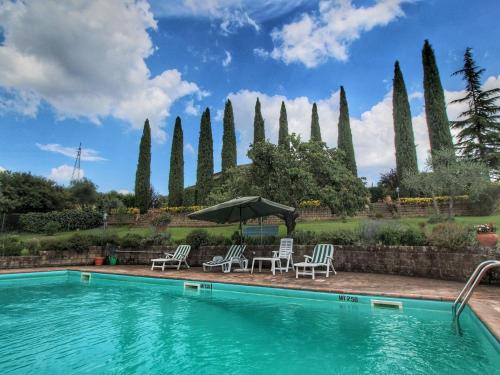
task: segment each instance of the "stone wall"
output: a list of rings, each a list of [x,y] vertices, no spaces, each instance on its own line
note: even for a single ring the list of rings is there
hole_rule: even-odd
[[[24,268],[28,268],[52,266],[86,265],[94,265],[94,257],[103,255],[103,250],[99,247],[92,247],[86,252],[64,251],[60,252],[52,251],[40,251],[39,256],[10,256],[0,257],[0,269]]]
[[[450,280],[465,281],[479,263],[489,259],[500,259],[500,249],[474,248],[459,250],[447,250],[434,247],[414,246],[363,246],[357,245],[341,246],[335,246],[334,265],[338,271],[376,273],[424,277]],[[93,265],[95,256],[103,255],[102,249],[98,247],[93,247],[87,252],[80,253],[68,251],[59,252],[51,251],[42,251],[39,256],[16,256],[0,257],[0,269],[11,268],[26,268],[50,266]],[[150,259],[162,256],[164,252],[173,252],[175,247],[154,247],[143,250],[117,250],[118,264],[143,265],[150,265]],[[226,254],[227,246],[204,246],[199,249],[191,251],[188,261],[191,266],[200,266],[204,261],[211,260],[214,256]],[[251,261],[252,257],[263,256],[271,256],[271,251],[276,250],[277,246],[248,245],[244,255]],[[295,245],[294,250],[294,262],[302,261],[305,255],[312,255],[314,245]],[[489,281],[500,284],[500,271],[489,275]]]
[[[132,215],[109,215],[108,225],[122,225],[126,224],[140,226],[144,227],[149,226],[152,219],[162,212],[157,209],[153,209],[146,214],[139,217]],[[340,219],[337,215],[332,215],[329,208],[319,207],[317,208],[302,208],[298,210],[300,214],[297,222],[318,221],[326,221]],[[399,215],[405,217],[424,217],[433,214],[433,209],[431,205],[400,204],[399,207]],[[211,222],[192,220],[188,218],[188,213],[178,213],[172,215],[171,227],[207,227],[219,225]],[[358,213],[357,217],[365,217],[377,215],[383,217],[391,217],[392,215],[385,203],[381,202],[371,204],[371,209]],[[468,216],[472,215],[472,211],[468,202],[459,201],[454,204],[454,211],[457,216]],[[283,220],[273,216],[262,219],[264,224],[283,224]],[[448,208],[446,203],[439,204],[441,212],[446,213]],[[258,224],[258,220],[250,220],[247,224]]]
[[[500,259],[500,249],[472,248],[461,250],[449,250],[423,246],[362,246],[356,245],[342,246],[335,246],[334,261],[335,268],[340,271],[375,273],[425,277],[450,280],[465,281],[479,263],[489,259]],[[164,248],[158,247],[153,249],[140,251],[118,250],[118,259],[121,264],[150,264],[150,259],[160,256],[166,251],[173,251],[175,248]],[[197,250],[192,250],[188,259],[188,263],[193,266],[198,266],[217,255],[224,255],[227,250],[225,246],[204,246]],[[250,259],[259,256],[271,256],[271,251],[276,250],[278,246],[258,246],[248,245],[244,255]],[[295,245],[294,250],[294,258],[296,262],[304,260],[304,255],[312,255],[314,245]],[[496,272],[491,278],[496,282],[500,282],[500,273]]]

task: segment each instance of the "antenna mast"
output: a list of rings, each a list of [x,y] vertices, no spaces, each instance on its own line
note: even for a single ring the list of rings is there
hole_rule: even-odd
[[[80,141],[79,147],[77,151],[76,157],[72,174],[71,178],[71,182],[74,182],[80,180],[81,174],[81,169],[80,165],[81,161],[81,143]]]

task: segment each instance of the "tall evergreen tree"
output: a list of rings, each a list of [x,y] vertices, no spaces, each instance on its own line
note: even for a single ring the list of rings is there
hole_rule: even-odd
[[[457,145],[465,157],[472,160],[476,160],[484,162],[494,174],[498,174],[500,166],[500,107],[496,104],[500,98],[500,88],[485,90],[481,89],[481,77],[485,70],[477,66],[473,58],[471,48],[467,48],[464,57],[464,67],[452,74],[455,75],[461,75],[466,83],[465,96],[452,102],[453,103],[467,103],[468,109],[460,114],[458,120],[453,122],[451,126],[459,131]]]
[[[213,142],[210,116],[210,112],[207,107],[202,116],[201,120],[199,137],[198,150],[197,175],[196,190],[196,197],[195,195],[196,204],[206,204],[206,199],[212,188],[213,182],[214,165],[213,158]]]
[[[338,149],[343,151],[345,155],[345,163],[349,170],[357,177],[357,168],[356,164],[351,132],[349,114],[348,105],[344,88],[341,85],[340,90],[340,104],[339,111],[340,111],[338,127],[338,141],[337,143]]]
[[[224,172],[231,168],[235,167],[237,164],[237,159],[236,140],[234,120],[232,104],[230,100],[228,99],[225,104],[223,123],[223,135],[222,156],[221,154],[222,162],[222,172]]]
[[[413,173],[418,172],[417,156],[412,125],[410,106],[403,76],[398,61],[396,61],[394,69],[393,90],[393,121],[395,136],[396,162],[398,180],[401,181],[405,173]]]
[[[289,141],[287,114],[285,104],[283,100],[281,104],[281,105],[279,121],[279,130],[278,145],[284,146],[288,148],[289,146]]]
[[[444,93],[442,86],[438,69],[435,58],[434,51],[428,40],[425,40],[424,46],[422,52],[422,59],[424,74],[424,92],[426,119],[430,141],[431,150],[432,152],[444,149],[453,149],[453,143],[450,130],[450,126],[447,115]]]
[[[265,141],[265,131],[264,120],[261,113],[261,105],[258,97],[255,106],[254,127],[254,144]]]
[[[150,206],[151,200],[151,187],[150,182],[151,166],[150,168],[151,160],[151,131],[148,118],[145,122],[139,148],[139,154],[135,182],[135,203],[142,213],[146,213]]]
[[[177,117],[175,123],[170,160],[169,186],[169,194],[168,198],[169,206],[176,207],[183,205],[184,179],[184,169],[183,146],[183,132],[180,117]]]
[[[312,141],[316,141],[321,142],[322,140],[318,114],[317,110],[317,106],[316,103],[313,103],[311,121],[310,140]]]

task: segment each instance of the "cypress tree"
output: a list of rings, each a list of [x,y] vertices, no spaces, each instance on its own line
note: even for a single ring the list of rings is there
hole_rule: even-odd
[[[150,183],[151,165],[151,131],[148,119],[146,119],[145,122],[139,148],[139,154],[135,182],[135,203],[142,213],[146,213],[150,207],[151,199],[151,187]]]
[[[212,188],[214,168],[213,155],[213,143],[211,126],[210,113],[209,109],[207,107],[202,116],[201,120],[199,137],[198,150],[197,173],[196,192],[195,199],[197,204],[205,204],[206,199]]]
[[[351,132],[348,105],[345,92],[342,85],[340,88],[340,104],[339,111],[340,111],[338,127],[338,149],[343,151],[345,155],[345,164],[352,173],[357,177],[357,168],[356,164]]]
[[[221,154],[222,162],[222,172],[224,172],[231,168],[235,167],[237,163],[236,138],[233,112],[232,105],[231,101],[228,99],[225,104],[223,123],[223,135],[222,156]]]
[[[279,121],[279,130],[278,145],[284,146],[288,148],[289,147],[288,130],[288,125],[286,109],[284,101],[282,101],[281,105]]]
[[[265,133],[264,120],[261,113],[261,105],[258,97],[255,106],[254,127],[254,144],[265,141]]]
[[[402,181],[404,173],[413,173],[418,172],[417,156],[412,125],[410,106],[403,76],[398,61],[396,61],[394,69],[393,90],[393,121],[395,137],[396,162],[398,181]]]
[[[316,103],[313,103],[312,112],[311,123],[311,127],[310,140],[312,141],[316,141],[321,142],[322,140],[318,114],[317,110],[317,106]]]
[[[426,119],[430,141],[431,152],[437,151],[443,149],[453,149],[453,143],[450,128],[450,124],[447,117],[445,99],[438,69],[435,58],[434,52],[428,40],[425,40],[424,46],[422,52],[422,59],[424,74],[424,92]]]
[[[471,49],[467,47],[464,57],[464,67],[452,74],[455,75],[461,75],[466,83],[465,93],[464,97],[453,101],[452,103],[467,103],[467,110],[460,114],[457,121],[452,122],[451,126],[455,129],[459,130],[457,145],[465,158],[472,160],[479,161],[486,163],[494,175],[498,175],[500,167],[500,106],[496,104],[500,98],[500,89],[496,88],[484,91],[481,87],[481,77],[485,70],[477,66],[473,58]]]
[[[183,205],[184,177],[183,141],[183,132],[180,117],[176,117],[175,123],[170,160],[170,165],[169,182],[168,186],[169,190],[169,206],[176,207]]]

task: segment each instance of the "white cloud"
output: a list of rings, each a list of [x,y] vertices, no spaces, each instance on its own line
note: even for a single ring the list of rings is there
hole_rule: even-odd
[[[184,147],[185,152],[192,155],[195,155],[195,150],[193,146],[191,145],[193,144],[187,143]]]
[[[59,183],[65,183],[70,181],[72,176],[73,170],[73,166],[72,166],[65,164],[58,167],[52,168],[48,178],[53,180]],[[84,171],[82,168],[80,171],[80,178],[84,178]]]
[[[232,60],[232,56],[230,52],[226,50],[225,51],[225,57],[223,61],[222,62],[223,67],[227,67],[231,62]]]
[[[119,189],[117,192],[120,194],[126,195],[130,195],[135,194],[131,191],[126,189]]]
[[[266,59],[269,57],[270,53],[262,48],[254,48],[253,52],[254,54],[255,55],[261,58]]]
[[[221,33],[225,35],[231,34],[244,27],[250,27],[257,31],[260,31],[260,23],[278,17],[289,12],[293,9],[304,3],[311,1],[309,0],[208,0],[201,1],[195,0],[181,0],[173,2],[169,2],[162,0],[151,0],[154,13],[157,17],[190,17],[207,18],[218,23]]]
[[[287,64],[295,62],[299,62],[310,68],[315,67],[330,57],[345,62],[348,58],[348,52],[350,45],[360,37],[362,33],[367,32],[378,26],[384,26],[396,19],[403,16],[402,4],[409,0],[378,0],[371,6],[356,6],[352,4],[352,0],[340,0],[328,1],[324,0],[319,3],[318,12],[302,14],[298,20],[285,25],[280,29],[274,30],[271,35],[275,45],[274,49],[270,53],[271,57],[282,60]]]
[[[75,159],[77,152],[77,148],[73,147],[66,147],[59,144],[42,144],[36,143],[36,145],[40,150],[58,153],[63,155]],[[81,160],[86,161],[99,161],[108,160],[100,156],[98,151],[88,148],[82,148],[81,153]]]
[[[42,2],[3,2],[0,6],[0,25],[5,39],[0,48],[0,85],[3,89],[0,101],[0,111],[15,110],[26,115],[34,116],[41,101],[49,103],[60,118],[87,118],[98,124],[109,115],[129,123],[134,129],[141,129],[145,119],[149,118],[154,139],[161,142],[166,140],[164,125],[172,103],[183,96],[195,94],[204,95],[196,84],[183,80],[179,71],[173,69],[152,77],[145,61],[155,50],[147,30],[157,30],[157,24],[145,0],[124,0],[94,1],[76,0],[72,2],[49,0]]]
[[[2,172],[6,171],[6,168],[5,168],[1,166],[0,167],[0,172]]]
[[[193,100],[189,100],[186,104],[185,109],[185,113],[192,116],[196,116],[199,114],[200,110],[200,106],[194,104]]]

